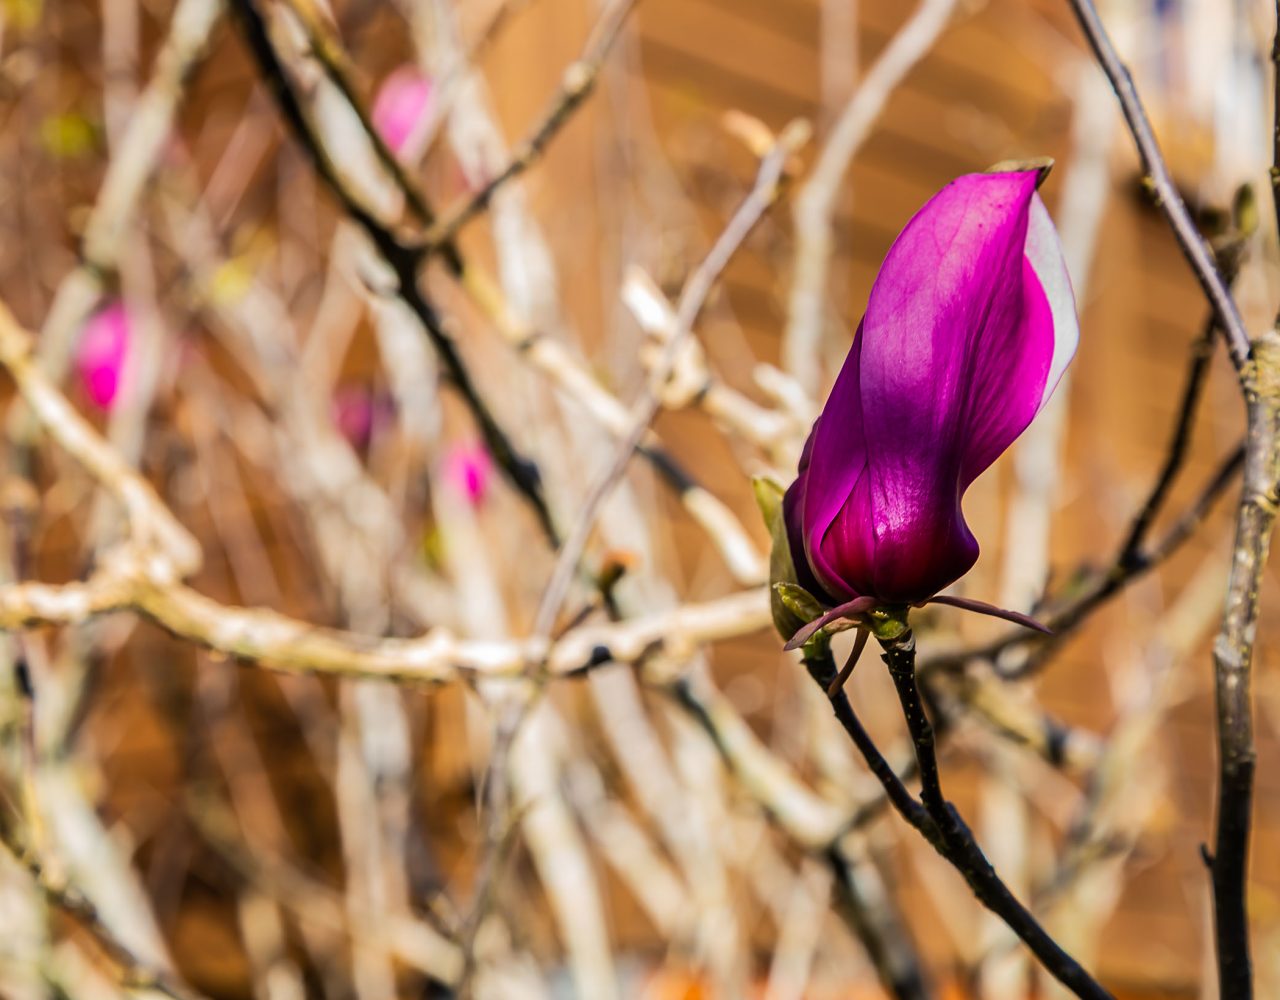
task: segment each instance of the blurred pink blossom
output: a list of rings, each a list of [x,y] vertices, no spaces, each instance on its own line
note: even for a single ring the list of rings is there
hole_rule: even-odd
[[[94,405],[104,410],[110,410],[118,399],[124,368],[132,334],[132,320],[123,303],[117,300],[112,302],[95,313],[84,326],[76,351],[75,366],[86,394]]]
[[[375,98],[372,113],[373,125],[391,150],[398,154],[424,118],[430,113],[433,91],[432,81],[412,66],[402,66],[391,73],[383,82]]]
[[[481,443],[454,446],[444,457],[444,480],[473,506],[481,504],[487,496],[493,472],[493,464],[490,455]]]
[[[344,385],[335,389],[331,402],[331,414],[334,425],[351,446],[359,451],[367,449],[377,426],[384,426],[393,415],[393,406],[388,399],[375,394],[365,387],[357,385]]]

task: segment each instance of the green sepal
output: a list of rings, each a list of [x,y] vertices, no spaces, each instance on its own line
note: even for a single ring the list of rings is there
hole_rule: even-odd
[[[776,520],[781,517],[782,501],[785,494],[785,488],[775,480],[770,477],[761,475],[752,478],[752,485],[755,498],[763,519],[772,534],[773,526]]]
[[[867,628],[878,640],[884,642],[896,641],[909,630],[908,616],[909,608],[905,606],[883,606],[872,609],[865,614],[863,627]]]
[[[822,613],[821,607],[798,583],[787,534],[783,509],[784,487],[771,478],[759,476],[753,478],[753,487],[757,503],[770,535],[771,545],[769,565],[771,586],[770,601],[772,618],[776,631],[787,641],[805,624]],[[783,589],[788,594],[786,600],[782,595]]]
[[[800,621],[796,629],[822,615],[825,610],[813,596],[796,583],[786,582],[775,582],[772,587],[774,595],[786,611]]]

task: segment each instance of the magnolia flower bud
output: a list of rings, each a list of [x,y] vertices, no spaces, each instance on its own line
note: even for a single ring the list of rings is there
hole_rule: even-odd
[[[969,571],[980,550],[964,519],[961,502],[966,489],[1018,437],[1049,398],[1074,353],[1079,335],[1074,300],[1057,233],[1036,190],[1045,170],[1036,168],[961,176],[933,197],[903,229],[883,262],[845,364],[812,431],[782,508],[797,582],[828,608],[857,601],[857,607],[922,604]]]

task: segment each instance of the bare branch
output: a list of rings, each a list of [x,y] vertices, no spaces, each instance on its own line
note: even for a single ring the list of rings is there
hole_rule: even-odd
[[[1250,339],[1226,281],[1214,262],[1211,251],[1198,230],[1172,178],[1151,125],[1128,70],[1119,57],[1103,25],[1092,0],[1070,0],[1072,8],[1101,67],[1109,79],[1119,101],[1161,211],[1166,217],[1208,300],[1215,312],[1226,342],[1229,355],[1237,369],[1243,371],[1251,356]]]

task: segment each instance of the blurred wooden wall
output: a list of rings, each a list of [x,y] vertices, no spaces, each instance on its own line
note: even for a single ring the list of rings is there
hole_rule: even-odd
[[[957,174],[1020,156],[1054,155],[1059,165],[1042,193],[1053,211],[1071,158],[1072,80],[1081,45],[1065,2],[991,0],[963,7],[939,44],[895,93],[850,172],[840,209],[832,295],[842,314],[833,338],[839,362],[881,259],[899,228],[930,195]],[[1117,128],[1112,188],[1081,313],[1084,332],[1070,387],[1067,463],[1054,524],[1053,551],[1059,581],[1080,565],[1110,559],[1165,452],[1191,346],[1207,310],[1166,224],[1140,193],[1128,136]],[[750,176],[751,165],[716,123],[722,111],[738,108],[777,128],[799,114],[825,125],[833,110],[821,103],[821,0],[646,0],[639,11],[639,87],[674,175],[696,209],[704,242],[712,237]],[[1211,839],[1215,759],[1208,643],[1184,670],[1175,705],[1141,766],[1169,783],[1169,795],[1126,869],[1127,885],[1102,941],[1101,974],[1148,995],[1192,996],[1209,960],[1207,880],[1198,845]],[[1114,602],[1035,685],[1047,704],[1068,721],[1104,732],[1116,717],[1111,678],[1120,659],[1145,654],[1137,641],[1214,551],[1225,568],[1229,521],[1221,510],[1168,568]],[[785,206],[742,252],[727,273],[727,294],[703,330],[710,354],[726,371],[745,377],[739,329],[756,356],[777,361],[790,281],[790,219]],[[1259,963],[1276,961],[1280,779],[1268,763],[1276,758],[1274,651],[1280,632],[1266,613],[1259,662],[1259,769],[1253,870]],[[1242,407],[1228,364],[1217,358],[1182,486],[1171,510],[1194,495],[1241,433]],[[999,582],[1002,489],[1010,483],[1006,460],[990,475],[997,486],[973,490],[966,511],[985,547],[971,592],[993,594]],[[858,0],[858,72],[871,64],[914,6],[883,0]],[[745,643],[716,659],[721,674],[776,668],[774,651]],[[692,461],[708,461],[699,441],[672,434]],[[728,464],[711,481],[722,494],[736,492]],[[947,758],[948,771],[964,773],[963,750]],[[753,513],[740,486],[735,496],[745,519]]]

